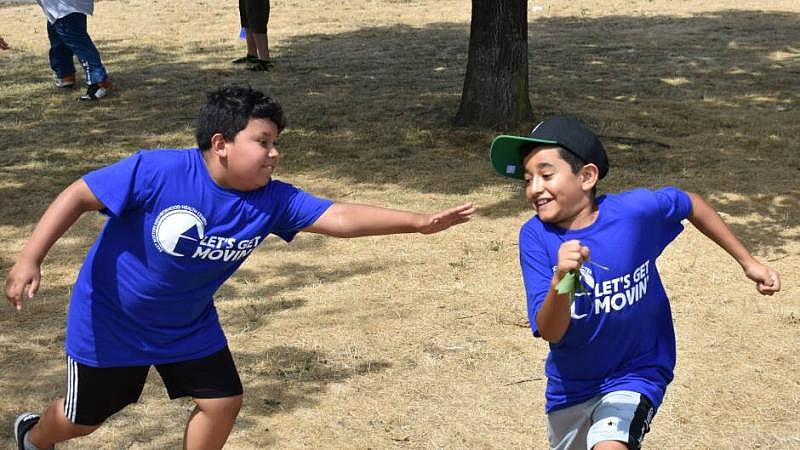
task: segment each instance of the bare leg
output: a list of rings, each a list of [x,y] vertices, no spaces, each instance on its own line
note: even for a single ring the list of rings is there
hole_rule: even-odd
[[[100,427],[100,425],[90,426],[74,424],[68,420],[65,416],[63,407],[65,399],[61,398],[53,402],[41,417],[39,421],[27,434],[28,440],[37,447],[41,449],[48,449],[57,443],[77,437],[88,435]]]
[[[596,444],[593,448],[593,450],[627,450],[628,446],[624,443],[619,441],[601,441]]]
[[[247,54],[255,56],[257,55],[257,49],[256,42],[252,33],[248,27],[246,31]]]
[[[268,47],[268,39],[266,31],[265,33],[252,33],[258,53],[260,59],[266,61],[270,58]]]
[[[211,399],[193,399],[197,405],[187,423],[184,437],[184,450],[217,450],[222,448],[231,432],[242,403],[242,395]]]

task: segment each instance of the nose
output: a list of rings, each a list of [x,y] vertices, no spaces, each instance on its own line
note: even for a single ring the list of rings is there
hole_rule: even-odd
[[[277,159],[280,155],[280,154],[276,146],[274,145],[275,144],[271,145],[269,150],[268,153],[268,157],[275,159]]]
[[[528,187],[528,191],[530,195],[539,195],[543,190],[543,181],[541,177],[533,177],[529,182]]]

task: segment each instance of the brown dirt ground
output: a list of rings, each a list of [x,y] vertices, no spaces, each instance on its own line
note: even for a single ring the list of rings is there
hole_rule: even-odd
[[[529,215],[519,186],[491,174],[485,156],[494,130],[453,128],[449,121],[457,109],[466,61],[470,7],[467,0],[274,0],[269,33],[277,67],[265,75],[243,72],[228,62],[242,53],[235,2],[112,0],[98,2],[89,28],[112,74],[116,93],[96,106],[76,103],[77,92],[55,92],[47,64],[47,38],[41,11],[33,4],[0,5],[1,34],[15,49],[0,54],[0,266],[5,274],[44,208],[61,189],[84,172],[146,147],[192,146],[193,120],[206,90],[225,83],[247,83],[272,92],[287,109],[292,127],[281,137],[284,160],[278,176],[329,198],[429,211],[471,200],[481,207],[472,223],[435,236],[400,236],[347,240],[302,235],[291,245],[269,240],[219,292],[217,304],[246,388],[245,404],[227,448],[546,448],[542,362],[548,349],[527,330],[516,245],[517,228]],[[614,164],[601,189],[609,191],[674,184],[708,197],[751,250],[783,274],[783,293],[762,299],[731,258],[689,226],[659,260],[659,267],[672,301],[678,344],[676,376],[645,444],[652,449],[800,449],[800,285],[796,270],[800,248],[800,147],[797,142],[800,62],[800,4],[794,0],[714,1],[577,0],[569,2],[530,1],[530,52],[532,99],[537,119],[556,113],[577,114],[599,132]],[[11,421],[22,410],[40,410],[63,390],[63,322],[71,284],[101,221],[94,215],[84,217],[53,249],[44,264],[44,285],[38,298],[19,314],[6,307],[0,315],[0,411],[3,445],[12,449]],[[189,402],[167,400],[157,376],[150,380],[140,403],[123,411],[92,436],[73,441],[62,448],[179,448]]]

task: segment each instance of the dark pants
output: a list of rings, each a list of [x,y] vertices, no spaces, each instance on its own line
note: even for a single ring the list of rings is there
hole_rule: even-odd
[[[75,68],[73,64],[73,55],[77,56],[79,61],[85,72],[86,85],[102,82],[108,78],[106,70],[101,61],[99,52],[87,32],[87,15],[80,13],[72,13],[52,23],[47,22],[47,29],[50,42],[50,49],[49,53],[50,65],[57,77],[62,78],[75,73]]]
[[[266,33],[270,10],[270,0],[239,0],[240,23],[242,27],[247,29],[253,33]]]

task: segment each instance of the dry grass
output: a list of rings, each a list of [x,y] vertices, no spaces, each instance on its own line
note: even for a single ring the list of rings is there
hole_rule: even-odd
[[[519,187],[490,173],[485,153],[494,131],[451,128],[464,77],[470,2],[446,0],[274,0],[270,36],[278,64],[269,74],[238,71],[228,61],[242,54],[234,2],[111,0],[98,2],[89,26],[118,88],[114,96],[97,105],[77,104],[75,95],[51,89],[44,21],[37,5],[0,5],[2,34],[15,50],[0,53],[0,239],[2,272],[7,271],[40,213],[63,187],[86,171],[147,147],[191,146],[193,119],[206,90],[224,83],[248,83],[278,96],[290,115],[291,127],[281,138],[284,160],[279,176],[323,196],[428,211],[471,199],[482,207],[472,223],[439,235],[386,237],[352,240],[301,236],[291,246],[269,240],[220,291],[217,304],[245,385],[247,399],[227,448],[545,448],[542,363],[547,346],[533,339],[526,327],[516,245],[517,228],[528,215]],[[646,442],[653,449],[800,448],[800,288],[796,269],[800,248],[800,147],[797,142],[800,62],[800,7],[795,0],[711,1],[576,0],[568,3],[531,1],[530,45],[533,104],[537,117],[570,112],[586,120],[605,140],[614,167],[601,187],[609,191],[674,184],[709,197],[752,250],[784,274],[784,291],[776,298],[761,298],[729,257],[689,227],[658,261],[672,301],[679,344],[677,374]],[[4,444],[11,449],[10,423],[20,410],[39,410],[62,391],[64,318],[69,290],[85,251],[101,225],[99,217],[87,215],[54,248],[45,263],[42,295],[20,314],[6,308],[0,317],[1,414]],[[70,443],[64,448],[178,448],[190,404],[167,401],[157,376],[148,383],[141,403],[120,413],[94,435]]]

